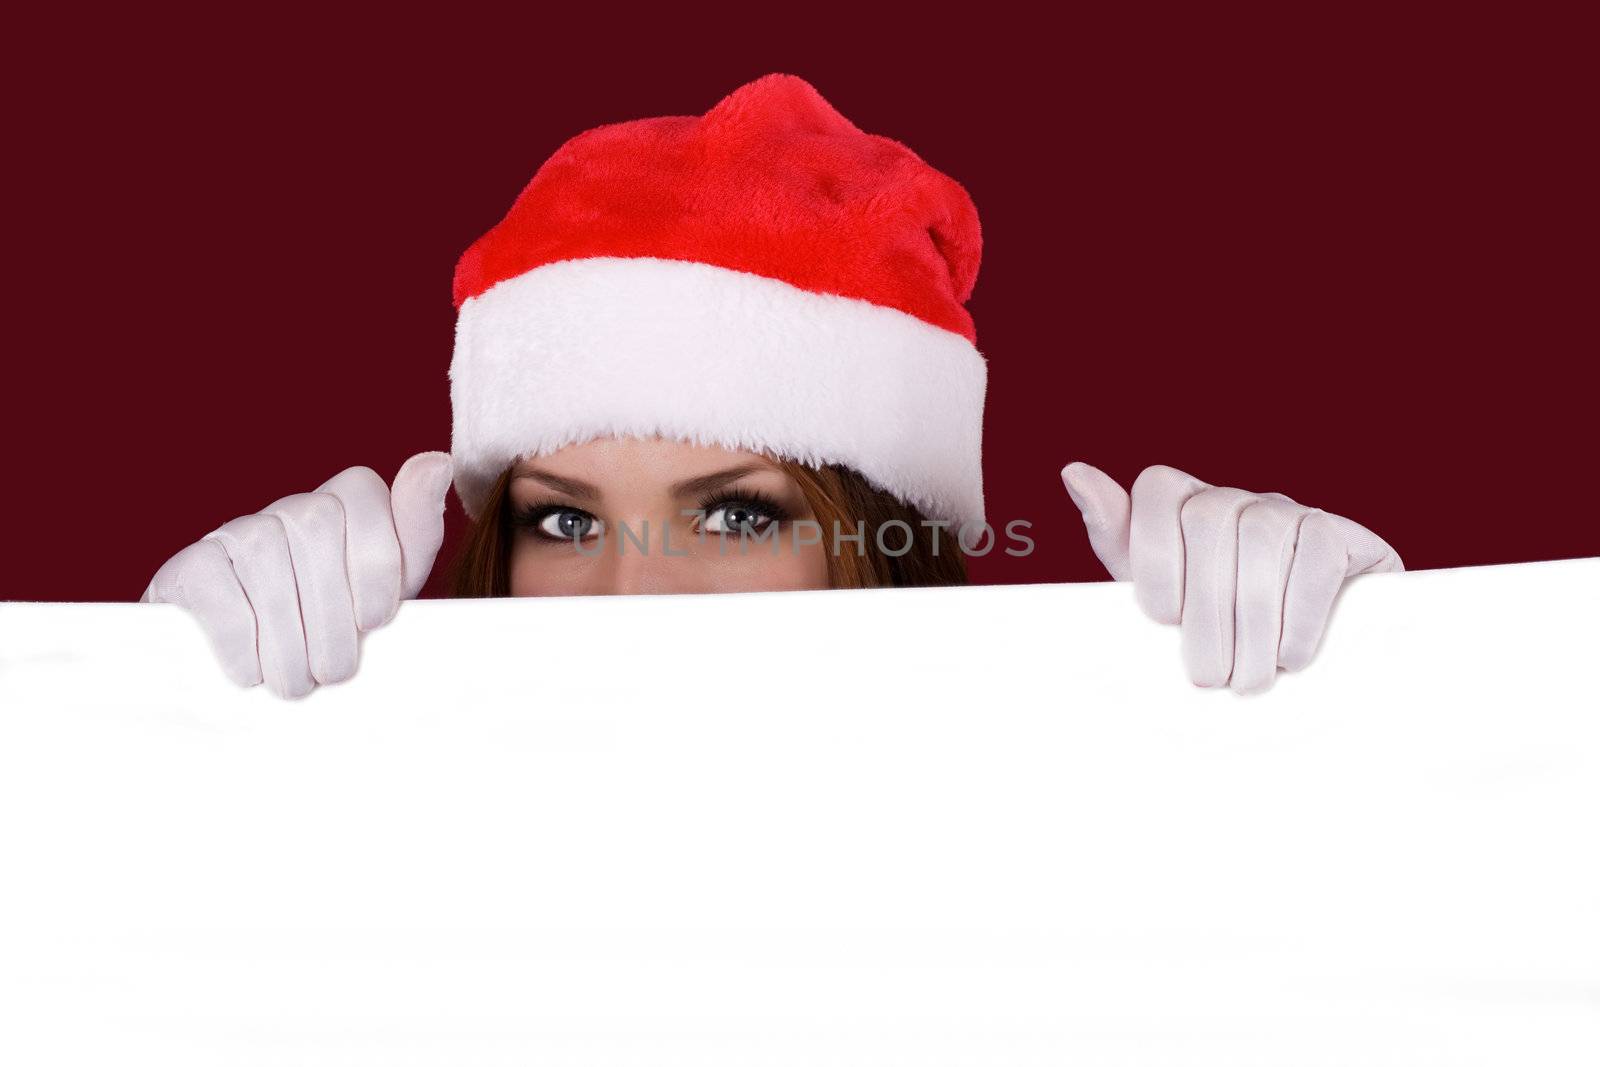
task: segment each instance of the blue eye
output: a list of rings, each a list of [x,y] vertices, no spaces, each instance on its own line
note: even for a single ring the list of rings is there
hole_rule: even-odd
[[[704,509],[705,517],[700,528],[706,533],[727,535],[744,533],[753,534],[762,532],[775,522],[781,522],[786,515],[780,506],[755,497],[749,497],[719,501]]]
[[[529,528],[538,536],[547,540],[572,542],[589,539],[603,533],[604,525],[596,516],[577,508],[555,505],[535,505],[516,513],[515,521],[518,526]]]
[[[582,540],[597,534],[602,526],[598,519],[586,512],[568,509],[555,512],[545,517],[538,526],[540,532],[552,537],[564,540]]]

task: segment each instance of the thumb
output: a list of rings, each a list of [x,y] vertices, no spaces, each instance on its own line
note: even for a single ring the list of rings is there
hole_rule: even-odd
[[[1129,547],[1131,520],[1131,504],[1129,494],[1112,478],[1098,469],[1081,462],[1072,462],[1061,471],[1062,478],[1069,495],[1082,514],[1092,548],[1114,580],[1122,581],[1131,578]]]
[[[417,454],[403,464],[392,483],[390,497],[395,528],[401,548],[403,569],[401,599],[413,599],[419,594],[432,568],[443,540],[443,511],[453,474],[452,457],[446,452],[431,451]]]
[[[1399,554],[1387,542],[1365,526],[1343,516],[1328,514],[1329,519],[1342,536],[1348,557],[1346,577],[1367,573],[1404,571],[1405,567]]]

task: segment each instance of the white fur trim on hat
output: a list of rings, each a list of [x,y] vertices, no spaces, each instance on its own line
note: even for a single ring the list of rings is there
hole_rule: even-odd
[[[842,463],[932,518],[974,524],[983,522],[981,430],[986,361],[968,339],[901,311],[853,298],[807,291],[775,279],[697,262],[652,258],[597,257],[553,262],[497,284],[460,307],[450,375],[456,488],[469,515],[477,517],[498,474],[519,458],[548,455],[568,445],[606,437],[661,437],[796,460],[813,466]]]

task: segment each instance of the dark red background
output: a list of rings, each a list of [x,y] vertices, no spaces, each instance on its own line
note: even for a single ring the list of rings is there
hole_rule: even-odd
[[[9,286],[4,412],[8,475],[2,598],[133,600],[165,557],[218,525],[362,462],[390,478],[408,454],[447,446],[452,264],[564,138],[600,122],[703,111],[740,83],[774,69],[803,75],[860,127],[899,138],[968,187],[984,218],[985,258],[972,308],[991,371],[985,458],[991,516],[1034,521],[1037,553],[975,563],[977,581],[1014,582],[1102,579],[1057,471],[1080,458],[1129,483],[1145,465],[1167,462],[1214,483],[1281,492],[1372,526],[1416,569],[1600,553],[1594,518],[1597,195],[1596,82],[1591,27],[1521,4],[1487,20],[1458,10],[1327,9],[1316,19],[1142,11],[1045,23],[993,4],[936,16],[931,5],[879,19],[859,7],[681,7],[651,19],[613,5],[583,25],[533,4],[514,15],[449,4],[424,17],[262,9],[253,23],[217,11],[31,14],[10,33]]]

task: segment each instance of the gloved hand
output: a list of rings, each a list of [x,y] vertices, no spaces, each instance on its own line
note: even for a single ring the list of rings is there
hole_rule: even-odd
[[[358,634],[382,626],[395,616],[401,600],[416,597],[427,579],[443,540],[443,507],[452,476],[451,457],[445,452],[425,452],[407,459],[389,488],[372,468],[357,466],[342,471],[312,492],[286,496],[256,513],[233,519],[173,556],[157,571],[140,601],[181,605],[198,619],[229,678],[245,688],[264,682],[269,690],[282,698],[301,698],[317,686],[349,679],[358,664]]]
[[[1104,472],[1076,461],[1061,471],[1067,491],[1082,513],[1093,549],[1115,580],[1133,580],[1137,601],[1148,616],[1162,623],[1181,624],[1183,657],[1192,682],[1203,687],[1229,686],[1240,693],[1266,690],[1274,683],[1277,667],[1298,671],[1310,662],[1319,644],[1336,595],[1346,579],[1362,573],[1405,570],[1399,555],[1385,541],[1352,520],[1299,504],[1281,493],[1258,493],[1213,486],[1174,468],[1158,465],[1146,468],[1133,483],[1132,497]]]

